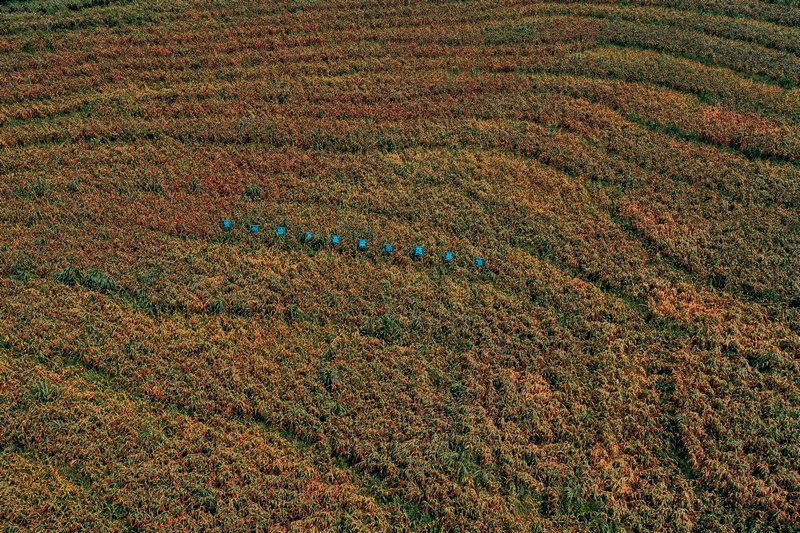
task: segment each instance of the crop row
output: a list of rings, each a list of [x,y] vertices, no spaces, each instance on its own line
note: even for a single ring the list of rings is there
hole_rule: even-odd
[[[282,437],[268,433],[257,425],[231,421],[210,415],[200,418],[167,408],[146,399],[113,390],[101,379],[94,379],[78,364],[79,354],[45,354],[38,364],[32,352],[13,355],[8,346],[0,351],[2,438],[4,462],[23,478],[2,476],[0,492],[16,491],[14,497],[4,498],[0,510],[5,525],[25,530],[88,527],[97,531],[126,531],[132,529],[181,531],[220,528],[289,530],[293,527],[319,530],[345,527],[378,530],[386,528],[386,512],[354,487],[347,471],[330,464],[313,464]],[[18,487],[26,477],[47,488],[48,476],[54,478],[46,492],[31,495],[26,487]],[[41,513],[25,514],[27,503],[41,502]]]
[[[304,267],[302,276],[292,273],[274,281],[269,274],[229,281],[241,294],[268,285],[281,294],[277,301],[294,302],[285,316],[290,326],[269,320],[261,331],[249,327],[245,338],[238,334],[247,323],[174,318],[156,322],[99,295],[54,289],[29,311],[15,305],[19,319],[30,321],[40,340],[20,331],[12,340],[49,353],[71,352],[86,364],[120,376],[122,382],[158,399],[174,398],[192,410],[262,417],[311,442],[318,442],[362,469],[381,477],[412,501],[422,499],[424,509],[436,516],[442,501],[451,501],[460,510],[470,493],[432,491],[432,486],[447,488],[451,479],[477,485],[481,499],[510,485],[559,501],[558,490],[566,490],[570,478],[549,478],[544,488],[533,480],[547,472],[546,464],[518,461],[541,448],[540,462],[568,442],[582,442],[599,430],[594,424],[604,423],[604,441],[620,439],[604,417],[594,422],[585,407],[601,402],[610,409],[609,389],[621,375],[641,375],[630,364],[652,365],[661,358],[649,346],[658,330],[639,336],[640,319],[612,300],[605,300],[591,285],[572,282],[524,262],[524,255],[515,254],[511,262],[518,270],[501,280],[500,286],[523,287],[539,303],[534,307],[486,287],[472,304],[456,296],[468,289],[454,286],[445,302],[434,295],[443,289],[419,276],[407,281],[374,271],[375,280],[358,288],[359,300],[347,281],[358,275],[353,270],[332,281],[327,263]],[[637,422],[623,438],[651,466],[670,459],[653,457],[645,448],[668,449],[644,422],[656,414],[641,413]],[[452,424],[465,417],[474,421],[467,434],[471,454],[451,464],[447,458],[459,441],[440,450],[428,431],[452,436]],[[703,459],[707,454],[726,465],[732,458],[715,451],[713,438],[691,448],[697,470],[710,480],[725,469]],[[541,391],[524,403],[502,380],[531,374]],[[443,421],[437,391],[444,386],[465,405]],[[783,461],[772,457],[775,484],[766,498],[780,498],[789,474]],[[465,520],[486,520],[495,513],[475,508],[474,514],[439,517],[453,527]],[[731,498],[752,500],[756,496],[746,484],[724,489]],[[68,300],[75,309],[89,310],[83,317],[45,312],[48,304],[63,310]],[[485,432],[503,419],[514,440]],[[598,398],[582,400],[587,382],[605,384],[597,390]],[[668,351],[677,342],[691,347],[697,338],[661,339]],[[641,409],[660,409],[657,397],[637,401]],[[503,481],[503,477],[532,471],[535,478]],[[530,342],[543,343],[536,359],[531,359]],[[389,437],[400,429],[407,443],[403,446]],[[628,349],[616,356],[607,350],[628,343]],[[508,471],[489,457],[506,457]],[[351,321],[366,312],[377,320]],[[236,278],[247,270],[229,264]],[[770,363],[779,376],[780,355]],[[621,392],[624,406],[629,393],[646,384]],[[542,422],[530,418],[535,412],[541,417],[553,409]],[[555,360],[540,359],[545,353],[559,354]],[[475,408],[496,414],[487,420]],[[716,365],[733,366],[715,356]],[[553,304],[564,315],[551,315]],[[101,353],[92,347],[100,343],[106,347]],[[442,478],[437,466],[448,465]],[[765,454],[777,444],[764,444]],[[19,294],[27,302],[34,293]],[[748,350],[743,336],[739,350]],[[305,331],[303,341],[293,331]],[[754,370],[749,379],[761,380]],[[614,340],[628,328],[623,340]],[[463,368],[452,376],[449,369]],[[694,413],[688,405],[681,412]],[[327,296],[318,302],[320,290]]]
[[[500,59],[504,56],[515,62],[523,55],[537,57],[536,46],[557,41],[585,40],[589,44],[599,38],[628,45],[649,47],[670,52],[680,49],[682,54],[695,53],[698,57],[750,73],[783,73],[788,80],[795,79],[796,57],[748,44],[684,30],[634,22],[546,15],[517,26],[510,24],[495,28],[502,34],[521,35],[522,41],[509,50],[507,45],[486,46],[487,33],[484,10],[478,10],[475,22],[466,17],[462,25],[449,26],[450,36],[431,30],[430,16],[442,17],[441,13],[421,13],[413,28],[393,27],[358,30],[332,27],[331,21],[314,14],[314,24],[300,23],[284,13],[264,20],[268,24],[293,24],[296,34],[274,34],[265,39],[263,28],[257,23],[235,29],[224,27],[211,34],[200,34],[197,27],[174,27],[181,31],[181,39],[146,32],[123,40],[114,32],[95,33],[93,43],[103,47],[103,53],[85,48],[77,34],[58,36],[49,55],[59,59],[42,68],[37,59],[20,54],[10,55],[3,67],[11,73],[13,83],[5,87],[6,93],[2,96],[7,102],[21,96],[32,98],[77,91],[98,90],[132,78],[128,71],[138,72],[133,78],[152,84],[201,83],[209,68],[218,69],[217,75],[237,77],[268,65],[269,71],[291,73],[302,67],[325,68],[329,75],[339,75],[346,67],[371,70],[383,68],[368,59],[378,52],[391,65],[399,57],[470,57],[472,67],[477,66],[473,58],[491,56]],[[366,39],[375,44],[372,51],[362,45]],[[633,34],[649,37],[631,41]],[[314,58],[326,57],[325,65]],[[456,59],[456,65],[464,63],[464,59]],[[338,44],[331,45],[329,41],[335,38]],[[65,57],[64,49],[73,53]],[[308,36],[312,30],[318,37]]]
[[[0,415],[0,473],[36,471],[43,495],[0,504],[0,516],[24,529],[36,527],[36,505],[49,505],[38,527],[75,526],[70,509],[101,519],[108,529],[125,526],[148,530],[255,529],[312,529],[517,531],[790,529],[798,520],[798,365],[800,313],[797,303],[798,93],[792,86],[794,31],[742,19],[726,27],[704,10],[750,14],[779,25],[788,8],[755,1],[658,2],[690,11],[520,3],[350,2],[158,6],[147,21],[132,21],[145,5],[137,2],[48,15],[0,14],[14,23],[0,31],[0,70],[11,82],[0,87]],[[248,224],[267,220],[315,231],[459,252],[461,258],[490,253],[488,269],[413,268],[404,253],[382,262],[246,232]],[[0,496],[17,488],[0,474]],[[233,231],[217,230],[222,217],[235,221]]]
[[[622,20],[643,24],[665,26],[698,32],[722,38],[753,43],[772,49],[793,53],[800,51],[800,33],[797,29],[747,18],[730,16],[700,11],[679,10],[667,8],[622,6],[615,4],[596,4],[589,2],[564,4],[561,9],[550,11],[554,14],[558,13],[581,17],[586,16],[612,20]],[[538,10],[533,8],[532,12],[538,14]]]
[[[363,265],[355,269],[344,264],[331,268],[330,260],[319,254],[313,259],[320,265],[309,271],[306,259],[294,266],[291,252],[285,257],[291,261],[285,265],[285,259],[250,252],[245,248],[238,252],[229,245],[218,245],[212,248],[201,248],[212,256],[204,259],[191,250],[197,245],[190,241],[169,240],[161,247],[148,246],[141,252],[149,256],[163,258],[152,266],[168,270],[168,275],[152,279],[152,290],[168,291],[176,297],[187,298],[185,286],[191,287],[206,280],[212,280],[215,285],[229,294],[224,297],[230,301],[259,302],[280,302],[284,305],[278,316],[303,325],[301,330],[306,331],[314,324],[326,332],[331,324],[336,324],[339,331],[348,324],[367,339],[371,337],[384,342],[414,345],[418,343],[440,339],[436,344],[467,347],[464,343],[464,332],[485,329],[466,316],[473,309],[481,309],[487,318],[499,314],[495,307],[487,307],[486,303],[476,303],[463,308],[459,314],[461,323],[453,322],[452,311],[457,300],[436,306],[435,299],[427,303],[417,302],[421,296],[418,287],[425,277],[405,281],[400,272],[393,268],[385,273],[369,268],[358,274]],[[527,205],[529,201],[537,205],[537,215],[532,216],[519,208],[509,213],[511,219],[518,220],[519,228],[531,224],[541,227],[558,227],[562,237],[543,231],[539,235],[548,239],[550,252],[562,257],[564,262],[591,275],[599,275],[610,281],[619,280],[622,275],[641,275],[643,285],[648,285],[660,277],[646,267],[649,260],[647,251],[638,247],[610,224],[608,219],[589,218],[591,225],[585,226],[581,220],[586,214],[577,211],[569,220],[565,215],[571,211],[567,206],[585,205],[590,195],[566,183],[556,174],[542,173],[542,168],[536,171],[539,180],[527,181],[536,167],[518,163],[512,166],[505,161],[509,156],[502,156],[480,163],[478,168],[484,173],[493,168],[491,182],[499,184],[513,176],[509,183],[528,184],[521,189],[532,192],[520,200],[518,187],[494,188],[494,196],[501,200],[505,194],[508,198],[516,198],[516,205]],[[370,433],[359,434],[367,430],[366,421],[380,419],[379,415],[365,406],[352,407],[353,412],[364,412],[366,419],[342,423],[355,429],[356,433],[347,433],[339,437],[331,436],[330,424],[338,424],[335,416],[324,412],[316,414],[318,400],[313,396],[301,402],[311,415],[300,411],[288,415],[271,409],[267,412],[274,422],[291,429],[307,439],[324,439],[346,456],[353,454],[357,458],[367,453],[365,463],[359,468],[374,469],[377,473],[386,472],[385,452],[376,450],[369,453],[365,450],[372,450]],[[154,384],[168,382],[178,389],[154,389],[153,393],[167,397],[192,397],[193,383],[207,383],[209,378],[203,376],[215,367],[210,367],[196,376],[185,381],[175,381],[188,368],[172,366],[176,364],[174,348],[160,348],[150,345],[150,349],[157,349],[158,359],[150,357],[135,366],[141,370],[128,381],[133,384],[142,378],[144,383]],[[711,321],[717,315],[715,309],[730,309],[733,303],[729,301],[716,301],[712,299],[705,303],[686,288],[681,288],[680,292],[670,293],[670,284],[661,279],[658,288],[650,293],[655,299],[653,312],[665,313],[677,319],[685,320],[686,327],[691,327],[698,321],[697,317],[682,318],[687,310],[697,309],[700,304]],[[496,357],[500,363],[519,365],[525,358],[530,349],[522,339],[512,342],[504,328],[523,328],[522,324],[515,326],[510,317],[531,315],[528,308],[515,304],[502,314],[509,317],[499,321],[481,336],[491,335],[492,346],[484,357]],[[307,373],[310,379],[322,379],[315,387],[325,387],[326,381],[332,389],[351,391],[352,381],[342,382],[342,374],[350,375],[343,360],[332,371],[318,366],[321,355],[311,342],[299,345],[291,344],[280,358],[284,358],[301,349],[312,357]],[[257,394],[257,389],[248,388],[245,396],[238,396],[235,390],[212,392],[230,379],[226,378],[222,381],[213,380],[209,383],[218,383],[192,401],[202,402],[195,406],[202,409],[219,409],[223,412],[235,405],[235,409],[245,413],[251,412],[255,408],[245,398]],[[781,330],[777,325],[753,331],[751,326],[739,319],[726,318],[732,331],[741,330],[734,336],[739,352],[737,356],[742,362],[747,357],[753,357],[753,364],[766,347],[751,346],[753,339],[774,337]],[[544,279],[537,280],[536,269],[508,272],[504,278],[511,292],[520,292],[520,284],[525,287],[524,280],[531,280],[528,287],[536,288],[537,298],[542,298],[551,291],[553,295],[543,301],[543,305],[564,305],[561,288],[566,280],[560,281],[551,289]],[[475,173],[477,169],[440,168],[439,172],[461,176],[462,184],[448,185],[442,184],[440,194],[447,194],[448,188],[458,187],[470,191],[470,181],[463,181]],[[117,372],[131,364],[131,355],[126,355],[121,346],[119,357],[102,364],[111,372]],[[402,306],[385,308],[386,303],[381,304],[376,295],[383,294],[382,299],[393,293],[395,299],[399,297],[398,291],[409,290],[411,294],[401,300]],[[565,367],[566,376],[545,364],[553,373],[550,379],[563,383],[570,382],[569,374],[581,366],[575,366],[580,357]],[[429,162],[420,161],[416,163],[415,179],[425,179],[427,165],[437,164],[440,156],[431,153]],[[131,231],[115,232],[111,242],[117,239],[134,239],[143,243],[152,242],[154,235],[149,235],[143,240]],[[761,364],[771,366],[775,372],[785,364],[785,357],[776,352]],[[259,353],[258,348],[247,346],[232,346],[229,358],[244,353]],[[343,349],[348,353],[359,345],[345,335],[341,341]],[[620,262],[618,267],[606,272],[598,269],[602,262],[608,263],[609,259]],[[540,333],[536,338],[545,339],[558,338],[567,331],[559,328],[557,333]],[[382,276],[401,276],[389,284],[398,288],[388,293]],[[394,473],[390,470],[383,474],[392,485],[398,483],[397,477],[404,468]],[[425,480],[432,475],[426,468],[414,473],[414,479]],[[585,334],[592,338],[592,331],[600,326],[596,324],[584,331],[570,333],[567,340],[576,335]],[[388,361],[400,356],[395,350],[382,356],[376,354],[377,360]],[[227,265],[228,277],[233,276],[233,280],[219,279],[219,265]],[[392,372],[385,375],[384,387],[398,378],[400,374]],[[582,312],[579,306],[566,312],[566,318],[575,321],[575,312]],[[594,250],[604,250],[605,257],[592,258],[586,254]],[[75,348],[79,352],[84,334],[78,332],[73,341],[79,343]],[[427,500],[430,509],[434,509],[437,496],[431,493]],[[562,350],[576,342],[575,349],[586,341],[571,341],[563,347],[554,348]],[[363,279],[363,283],[354,288],[346,280]],[[287,409],[298,401],[296,397],[284,400]],[[375,353],[375,348],[367,344],[360,353]],[[522,257],[517,252],[515,261],[505,260],[508,265],[518,264]],[[497,233],[494,239],[509,239],[511,234]],[[363,394],[366,399],[376,398],[375,393],[367,390]],[[613,283],[627,291],[636,285]],[[240,376],[251,375],[251,371],[243,368],[237,372]],[[502,214],[495,208],[489,212],[492,219]],[[605,233],[608,245],[598,245],[598,241]],[[430,310],[442,307],[441,315],[431,315]],[[88,359],[94,364],[101,364],[100,360],[88,355]],[[342,272],[331,280],[330,272],[336,270]],[[406,417],[405,408],[393,416]],[[594,293],[592,306],[596,308],[598,294]],[[711,353],[720,348],[718,343],[709,348]],[[142,270],[143,264],[137,259],[136,270]],[[502,225],[489,223],[487,227],[502,228]],[[621,319],[616,311],[613,321],[618,323]],[[580,236],[592,226],[596,229],[592,232]],[[156,372],[146,380],[144,372]],[[711,443],[707,442],[701,450],[705,453]],[[275,399],[265,400],[264,406],[272,404]],[[352,308],[356,300],[362,300],[358,307]],[[458,292],[469,294],[469,290],[465,287]],[[416,309],[417,318],[408,311],[412,309]],[[603,354],[601,345],[593,349]],[[339,288],[334,290],[330,283],[337,283]],[[446,368],[449,364],[442,360],[441,365]],[[222,367],[214,370],[226,374]],[[271,369],[264,375],[275,375]],[[518,453],[524,456],[524,445]],[[514,470],[525,471],[528,467],[522,467]],[[428,365],[437,366],[438,359]],[[200,337],[206,336],[204,332],[197,332]],[[342,447],[346,441],[354,444]],[[331,405],[332,412],[340,409]],[[327,423],[320,418],[329,416]],[[116,330],[125,331],[128,325]],[[165,338],[163,334],[157,334],[157,338]],[[513,358],[509,358],[509,354],[519,354]],[[375,371],[364,369],[369,375]],[[554,350],[543,348],[544,353]],[[419,446],[427,440],[421,438]],[[750,490],[743,487],[737,490],[745,491]],[[177,268],[179,264],[185,265],[182,269]],[[61,244],[69,247],[69,241]],[[460,468],[457,462],[452,468]],[[752,310],[745,312],[754,316]],[[430,358],[422,353],[421,358]],[[102,341],[103,345],[108,345],[108,341]],[[354,289],[359,296],[355,299]],[[185,359],[178,354],[178,360]],[[203,400],[205,394],[212,394]],[[320,300],[319,294],[326,295]],[[423,327],[418,332],[415,327]],[[265,359],[275,359],[273,355]],[[348,393],[349,401],[354,401]],[[705,295],[706,300],[713,296]],[[594,344],[589,342],[587,349]],[[290,356],[290,361],[297,356]],[[502,247],[499,241],[496,246]]]
[[[296,115],[281,122],[254,120],[235,132],[236,113],[232,113],[226,128],[205,134],[202,123],[193,119],[171,121],[172,135],[180,138],[184,131],[196,141],[229,141],[244,137],[243,144],[264,144],[278,148],[316,149],[321,152],[353,152],[361,154],[378,149],[391,153],[417,147],[497,147],[535,156],[562,170],[620,186],[620,200],[642,197],[642,206],[670,205],[673,222],[677,213],[691,214],[710,195],[727,200],[730,212],[708,212],[702,220],[695,217],[685,223],[691,232],[674,226],[676,236],[686,239],[708,227],[709,237],[702,246],[704,257],[694,252],[696,241],[683,244],[663,242],[668,235],[656,237],[655,242],[691,272],[706,280],[739,279],[740,287],[753,295],[772,293],[787,303],[796,299],[797,289],[792,286],[793,258],[782,251],[793,244],[793,234],[782,229],[797,209],[797,189],[792,183],[793,168],[752,162],[675,137],[687,137],[694,131],[720,144],[748,142],[734,138],[739,135],[759,136],[758,131],[742,126],[731,126],[727,119],[738,117],[721,109],[705,107],[679,95],[661,95],[662,104],[651,97],[656,94],[645,88],[580,79],[539,77],[528,80],[508,79],[490,91],[475,93],[474,118],[467,118],[457,130],[443,118],[419,124],[397,119],[366,128],[343,120],[323,120]],[[357,184],[362,179],[337,169],[332,177],[338,186],[296,185],[310,189],[293,193],[293,201],[312,200],[331,206],[360,207],[393,221],[406,220],[417,226],[426,204],[415,207],[411,197],[421,184],[378,202],[369,194],[344,193],[347,181]],[[773,243],[759,242],[750,228],[734,229],[744,220],[736,212],[758,209],[760,219],[772,226]],[[725,259],[726,250],[740,247],[728,243],[750,241],[755,248],[773,247],[766,261],[775,266],[767,269],[747,263],[764,254]],[[294,185],[280,176],[260,183],[269,201],[286,194]],[[135,202],[140,210],[142,201],[164,187],[151,175],[151,181],[135,185],[145,196]],[[458,219],[459,227],[449,226],[465,238],[483,231],[477,223]],[[557,93],[521,98],[499,91],[502,87],[519,93],[526,88]],[[583,163],[574,154],[585,138],[602,145],[600,149],[586,145]],[[628,177],[652,172],[671,177],[659,187],[656,175],[633,182]],[[771,149],[793,155],[791,130],[786,128],[785,148]],[[245,204],[245,217],[254,220],[266,214]],[[33,201],[37,195],[21,190],[21,201]],[[780,140],[779,136],[765,135],[763,147]],[[654,127],[673,132],[671,138],[649,130]],[[743,116],[739,123],[754,125],[756,118]],[[674,198],[677,189],[689,195],[679,201]],[[336,220],[326,220],[321,226],[330,229]],[[722,242],[709,248],[710,236]],[[114,171],[128,174],[128,164]],[[267,167],[253,170],[252,180]],[[206,187],[220,178],[208,176]],[[566,130],[554,136],[553,126]],[[271,208],[280,215],[285,205]],[[504,109],[503,116],[497,117],[494,109]],[[713,167],[705,163],[711,158],[717,162]],[[609,105],[625,116],[608,111]],[[689,109],[676,113],[679,104]],[[727,228],[723,233],[710,223]],[[162,181],[176,179],[165,174]],[[573,152],[562,151],[567,144]]]
[[[722,14],[735,19],[747,18],[779,24],[791,27],[800,27],[800,14],[791,6],[791,2],[750,0],[629,0],[628,5],[640,7],[649,7],[654,6],[672,9],[689,13]],[[582,3],[593,4],[608,4],[608,0],[588,0]]]

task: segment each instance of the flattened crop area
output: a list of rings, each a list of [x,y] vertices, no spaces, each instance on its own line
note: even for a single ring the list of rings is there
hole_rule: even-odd
[[[749,0],[533,2],[295,0],[260,2],[12,1],[0,3],[0,523],[9,531],[791,531],[800,521],[800,10],[793,3]],[[354,253],[354,236],[398,245],[400,253],[424,244],[426,257]],[[341,249],[301,244],[294,231],[349,238]],[[456,262],[443,265],[440,250],[457,250]],[[272,238],[277,224],[292,229],[287,239]],[[473,256],[486,256],[484,270],[468,264]],[[220,230],[222,218],[236,221],[232,231]]]

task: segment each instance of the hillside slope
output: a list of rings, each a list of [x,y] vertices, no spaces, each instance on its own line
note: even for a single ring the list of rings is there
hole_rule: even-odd
[[[0,523],[9,531],[793,531],[800,520],[800,13],[795,2],[744,0],[678,0],[522,2],[332,0],[230,1],[13,0],[0,3],[0,296]],[[369,238],[370,251],[356,254],[355,238]],[[408,257],[414,244],[427,247],[423,260]],[[393,257],[378,253],[383,242],[398,245]],[[440,260],[446,249],[457,254],[452,266]],[[334,233],[344,237],[339,249],[327,244]],[[298,237],[306,229],[316,234],[308,245]]]

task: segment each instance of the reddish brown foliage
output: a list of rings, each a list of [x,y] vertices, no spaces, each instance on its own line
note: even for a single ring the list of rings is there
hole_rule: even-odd
[[[0,6],[0,10],[0,183],[0,520],[11,529],[102,530],[243,530],[706,531],[789,530],[800,520],[798,363],[800,314],[799,31],[794,8],[752,0],[629,2],[637,7],[591,2],[401,2],[163,3],[74,1],[70,10],[42,0]],[[401,252],[423,243],[430,256],[421,261],[312,246],[271,235],[278,223],[327,238],[333,233],[397,244]],[[437,259],[445,248],[458,251],[452,268]],[[470,257],[486,254],[489,269],[471,268]],[[219,230],[222,217],[235,220],[233,232]],[[265,226],[257,237],[246,230],[250,222]]]

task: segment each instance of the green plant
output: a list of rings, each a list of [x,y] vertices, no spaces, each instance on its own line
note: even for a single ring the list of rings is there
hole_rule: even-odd
[[[246,198],[253,200],[257,199],[261,197],[263,193],[262,188],[258,184],[252,183],[248,184],[243,193]]]
[[[82,277],[81,275],[80,283],[88,289],[97,290],[108,292],[116,290],[116,282],[113,277],[99,270],[91,269],[86,272]]]
[[[65,284],[71,286],[75,286],[81,282],[82,276],[80,270],[71,266],[67,266],[66,268],[57,272],[55,276],[55,280],[60,283]]]
[[[165,188],[163,184],[159,181],[155,179],[151,179],[142,185],[142,190],[146,192],[157,194],[162,194],[165,192]]]
[[[33,384],[31,388],[31,395],[34,400],[44,403],[51,402],[59,396],[60,392],[60,388],[45,380],[40,380]]]

